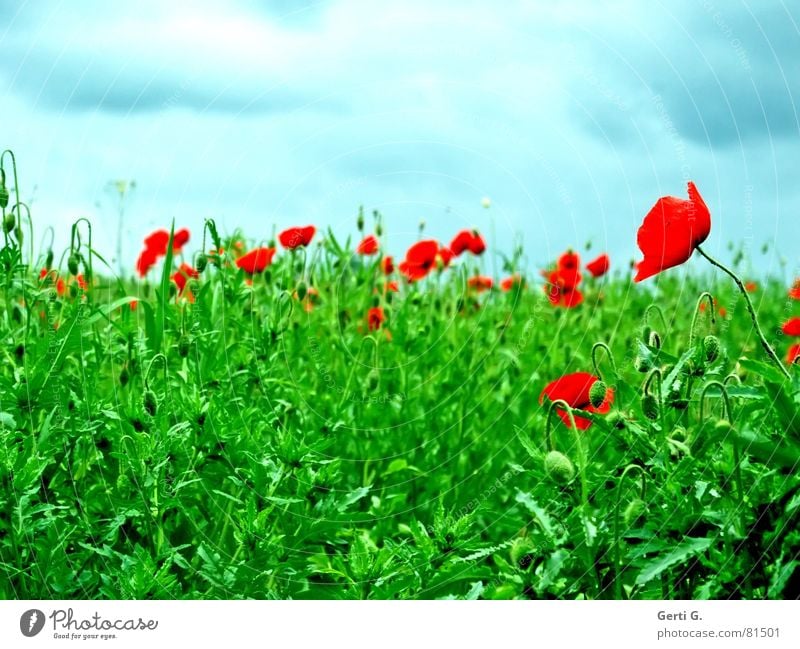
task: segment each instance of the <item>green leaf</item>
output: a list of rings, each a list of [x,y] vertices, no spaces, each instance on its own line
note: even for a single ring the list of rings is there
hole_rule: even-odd
[[[646,564],[636,578],[636,584],[641,586],[662,574],[666,570],[673,566],[701,553],[708,549],[712,543],[712,539],[708,538],[697,538],[687,537],[680,543],[671,550],[660,555]]]

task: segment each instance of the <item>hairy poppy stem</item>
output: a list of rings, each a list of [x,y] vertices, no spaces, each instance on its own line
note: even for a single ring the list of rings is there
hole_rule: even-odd
[[[593,346],[591,352],[591,356],[594,370],[596,375],[601,379],[605,378],[600,371],[596,353],[601,349],[605,352],[612,367],[614,375],[615,383],[618,376],[618,370],[610,347],[605,342],[596,342]],[[604,382],[608,384],[608,380]]]
[[[701,426],[705,420],[704,405],[707,391],[711,388],[714,387],[719,389],[723,400],[723,407],[726,419],[731,426],[733,426],[732,408],[730,398],[724,383],[717,380],[710,380],[703,388],[700,397],[700,409],[699,414]],[[739,501],[739,507],[743,510],[745,505],[743,483],[741,472],[741,457],[738,442],[735,435],[732,442],[734,454],[734,478],[736,485],[737,497]]]
[[[642,479],[641,493],[640,497],[644,502],[646,494],[646,485],[647,475],[645,470],[641,466],[634,464],[629,464],[623,471],[617,484],[616,495],[616,500],[614,512],[614,532],[615,566],[614,585],[615,599],[618,601],[622,599],[622,582],[621,578],[622,566],[622,557],[619,530],[620,507],[622,492],[622,487],[628,474],[636,469],[640,472]]]
[[[716,323],[714,298],[712,296],[709,292],[703,292],[698,299],[696,304],[696,308],[693,314],[690,332],[689,346],[692,346],[696,337],[696,329],[698,316],[701,311],[702,302],[707,299],[710,311],[710,320],[712,325]]]
[[[742,281],[735,273],[719,262],[707,254],[700,246],[696,246],[696,250],[713,265],[719,268],[733,279],[739,290],[743,296],[748,311],[763,348],[778,367],[787,379],[791,380],[791,376],[787,369],[786,369],[774,350],[767,341],[761,328],[758,322],[754,307],[747,291]]]

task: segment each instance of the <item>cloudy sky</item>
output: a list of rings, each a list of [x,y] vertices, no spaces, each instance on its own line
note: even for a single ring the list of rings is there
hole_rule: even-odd
[[[457,228],[477,226],[506,250],[521,235],[532,268],[545,263],[568,246],[608,250],[622,266],[636,256],[635,229],[658,195],[684,195],[686,179],[694,179],[712,211],[713,227],[708,248],[723,255],[728,240],[747,244],[760,270],[776,272],[781,254],[796,269],[800,236],[800,4],[782,0],[696,0],[528,2],[292,0],[208,2],[0,1],[0,144],[17,152],[23,198],[32,199],[37,230],[52,224],[62,237],[79,215],[94,219],[99,249],[113,253],[116,228],[115,199],[108,181],[135,178],[125,225],[127,263],[132,263],[144,233],[173,219],[198,231],[203,218],[212,215],[228,232],[240,226],[253,240],[270,238],[274,227],[311,223],[354,236],[358,205],[385,213],[390,249],[401,254],[424,219],[429,235],[448,241]],[[773,242],[780,254],[759,252],[764,242]],[[491,209],[480,208],[483,196],[492,197]]]

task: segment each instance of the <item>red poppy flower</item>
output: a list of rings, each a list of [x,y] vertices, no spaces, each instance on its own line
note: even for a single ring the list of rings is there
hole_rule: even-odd
[[[746,291],[750,293],[753,293],[757,291],[758,287],[757,283],[754,281],[749,281],[744,284],[744,286]]]
[[[486,248],[484,240],[478,232],[474,230],[461,230],[453,239],[449,247],[454,256],[459,256],[468,249],[474,255],[480,255],[484,252]]]
[[[367,316],[368,327],[371,332],[380,329],[385,319],[385,314],[382,307],[373,307],[369,309]]]
[[[614,396],[613,389],[608,388],[605,399],[601,405],[596,408],[591,405],[589,395],[592,386],[599,378],[583,371],[565,375],[551,382],[545,387],[540,395],[539,403],[543,403],[545,395],[552,401],[563,400],[573,408],[592,413],[604,414],[609,412]],[[591,424],[591,420],[573,413],[577,429],[586,430]],[[557,414],[567,426],[571,425],[568,413],[564,410],[559,408]]]
[[[237,267],[244,270],[247,274],[252,275],[263,272],[271,263],[276,252],[276,248],[261,247],[252,250],[236,260]]]
[[[792,287],[789,292],[789,297],[796,300],[800,300],[800,279],[796,279]]]
[[[63,297],[66,293],[66,284],[63,278],[59,277],[56,282],[56,291],[58,296]]]
[[[389,281],[385,284],[384,291],[387,292],[397,292],[399,291],[399,287],[397,281]]]
[[[578,254],[570,250],[569,250],[560,256],[557,262],[557,266],[558,270],[567,271],[577,271],[580,266],[580,258]]]
[[[45,268],[42,268],[39,275],[39,279],[42,280],[46,278],[44,277],[47,277],[49,271]]]
[[[602,254],[586,264],[586,268],[592,276],[596,278],[601,277],[607,273],[610,267],[610,257],[606,254]]]
[[[394,272],[394,264],[392,256],[387,256],[383,258],[382,265],[383,271],[386,276]]]
[[[182,228],[174,233],[173,240],[173,252],[179,253],[189,240],[190,238],[190,233],[188,229]]]
[[[478,293],[486,291],[491,289],[493,285],[493,280],[491,277],[478,275],[479,276],[469,277],[468,284],[469,288],[473,289]]]
[[[145,246],[145,250],[149,251],[156,257],[166,254],[169,241],[169,232],[163,229],[155,231],[145,238],[144,242]]]
[[[438,252],[438,257],[441,262],[443,267],[448,267],[455,255],[453,253],[450,249],[445,247],[441,247]]]
[[[680,265],[690,258],[695,248],[710,235],[711,223],[710,213],[694,183],[690,181],[688,185],[689,201],[670,196],[660,198],[645,217],[637,236],[637,243],[644,256],[643,261],[637,264],[637,273],[633,281],[638,282],[669,268]]]
[[[515,274],[509,277],[502,280],[500,284],[501,290],[507,292],[516,286],[522,286],[522,279],[519,274]]]
[[[566,308],[573,308],[579,306],[583,301],[583,296],[577,285],[580,280],[580,274],[572,270],[560,271],[562,270],[553,270],[547,276],[547,282],[543,288],[549,300],[553,306],[560,306]]]
[[[182,263],[178,270],[173,274],[171,278],[179,288],[179,292],[182,296],[186,287],[188,279],[192,278],[196,279],[199,278],[199,273],[197,270],[185,263]]]
[[[789,336],[800,336],[800,317],[792,317],[786,322],[782,325],[782,329],[783,333]]]
[[[136,261],[136,269],[140,277],[145,277],[151,268],[156,264],[157,256],[154,250],[148,247],[144,249]]]
[[[293,227],[284,231],[279,234],[279,241],[284,248],[291,249],[295,249],[299,247],[309,245],[316,231],[315,226],[308,226],[304,227]]]
[[[786,360],[787,364],[791,365],[794,364],[797,359],[800,359],[800,343],[791,345],[787,353]]]
[[[80,289],[84,291],[84,292],[88,290],[88,285],[85,280],[83,274],[78,274],[75,279]]]
[[[367,235],[359,244],[357,248],[357,253],[361,255],[365,255],[369,256],[378,253],[379,245],[377,238],[373,235]]]
[[[408,249],[405,260],[399,264],[398,268],[401,273],[406,276],[409,281],[416,281],[425,277],[435,265],[437,257],[439,254],[439,246],[437,242],[433,240],[423,240],[414,244]]]

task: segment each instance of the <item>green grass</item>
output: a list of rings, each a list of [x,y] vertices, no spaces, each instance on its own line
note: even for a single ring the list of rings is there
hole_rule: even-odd
[[[19,246],[11,235],[2,253],[3,357],[0,372],[0,596],[7,598],[795,598],[800,594],[799,381],[787,382],[759,346],[742,299],[724,274],[683,278],[678,270],[636,287],[624,272],[585,285],[586,302],[572,311],[552,308],[532,272],[527,290],[473,295],[465,280],[490,259],[468,260],[384,299],[378,258],[361,260],[329,233],[319,233],[307,256],[280,251],[272,267],[250,287],[235,266],[208,267],[194,286],[196,303],[176,300],[168,280],[127,286],[102,277],[103,263],[82,244],[82,270],[94,258],[95,285],[86,296],[58,296],[53,286],[37,280],[41,264],[21,265]],[[592,350],[597,342],[609,345],[615,363],[597,349],[598,372],[617,391],[613,410],[576,437],[554,417],[554,443],[580,471],[565,485],[545,474],[547,408],[538,402],[543,386],[569,371],[593,371]],[[785,285],[764,281],[753,297],[763,326],[773,333],[790,311]],[[654,420],[642,413],[643,366],[664,370]],[[699,295],[710,290],[728,314],[711,324],[708,309],[690,330]],[[302,278],[320,294],[310,313],[292,296]],[[368,332],[365,313],[379,300],[387,312],[384,329]],[[704,338],[711,333],[722,341],[718,358],[707,362]],[[724,383],[730,403],[730,424],[723,423],[723,393],[713,382]],[[788,341],[775,341],[782,356]]]

